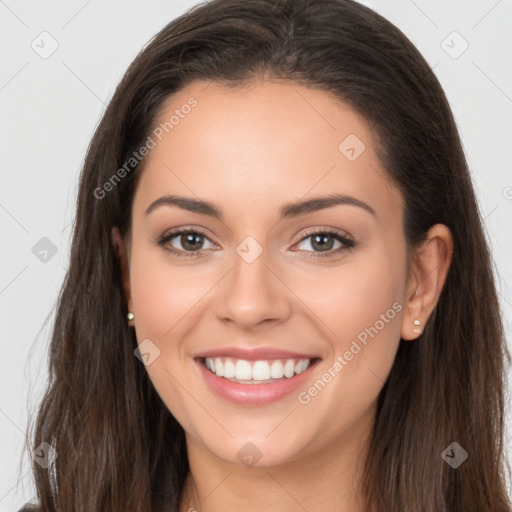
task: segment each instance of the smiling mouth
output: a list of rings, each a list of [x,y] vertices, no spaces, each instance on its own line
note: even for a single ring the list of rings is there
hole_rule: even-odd
[[[296,376],[307,370],[307,369],[320,358],[303,359],[291,358],[286,359],[254,360],[247,360],[228,357],[204,357],[199,359],[205,368],[215,375],[235,383],[244,384],[269,384],[291,379]]]

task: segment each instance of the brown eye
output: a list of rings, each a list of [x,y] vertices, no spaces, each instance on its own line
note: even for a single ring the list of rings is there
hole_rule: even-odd
[[[303,249],[304,250],[309,253],[308,257],[316,258],[321,257],[326,257],[338,254],[342,251],[349,249],[355,246],[354,242],[347,237],[335,231],[323,230],[317,230],[306,235],[298,244],[305,243],[306,240],[310,240]],[[327,253],[325,254],[317,254],[319,253]],[[335,247],[336,243],[339,246]]]
[[[196,230],[184,229],[171,232],[165,235],[158,240],[157,244],[162,247],[170,253],[175,255],[178,257],[197,257],[204,248],[205,241],[209,241],[213,245],[206,235]]]
[[[197,250],[202,248],[203,240],[202,242],[203,235],[196,233],[190,233],[184,234],[179,235],[179,241],[184,249],[185,250]]]

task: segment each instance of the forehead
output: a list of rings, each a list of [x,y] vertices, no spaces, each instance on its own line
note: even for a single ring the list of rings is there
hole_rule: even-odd
[[[247,208],[278,209],[282,203],[300,198],[336,193],[354,196],[370,204],[377,210],[396,216],[402,205],[400,194],[387,175],[376,154],[374,136],[367,121],[347,105],[338,101],[328,93],[285,81],[255,81],[241,88],[229,88],[215,82],[196,81],[167,99],[160,110],[151,135],[155,145],[145,160],[135,200],[151,201],[164,194],[177,193],[211,199],[226,205],[225,211],[239,212]]]

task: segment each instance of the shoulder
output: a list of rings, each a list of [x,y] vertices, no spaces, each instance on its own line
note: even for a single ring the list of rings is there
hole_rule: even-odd
[[[37,505],[31,504],[26,504],[17,512],[39,512],[40,510],[40,509]]]

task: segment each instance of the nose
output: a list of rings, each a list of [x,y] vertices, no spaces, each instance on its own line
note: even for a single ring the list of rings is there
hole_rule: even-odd
[[[266,250],[252,262],[247,261],[242,257],[236,255],[234,259],[234,266],[223,281],[216,302],[217,318],[223,322],[233,324],[244,330],[250,330],[259,329],[262,325],[283,323],[290,316],[292,309],[292,302],[293,294],[280,277],[277,269],[272,268]]]

